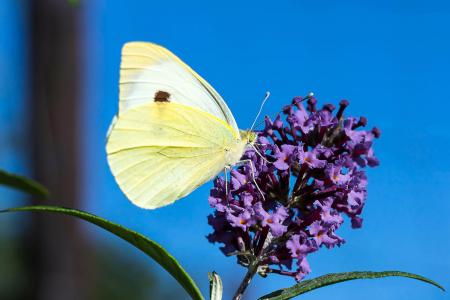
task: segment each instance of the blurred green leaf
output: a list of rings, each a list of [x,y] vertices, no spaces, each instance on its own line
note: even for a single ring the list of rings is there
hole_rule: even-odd
[[[346,281],[360,279],[370,279],[395,276],[410,278],[422,281],[433,285],[445,291],[443,287],[437,283],[429,279],[422,276],[410,273],[397,271],[374,272],[366,271],[364,272],[355,272],[335,273],[329,274],[312,279],[303,281],[289,288],[281,289],[263,296],[258,300],[281,300],[290,299],[297,296],[322,287]]]
[[[7,171],[0,170],[0,184],[25,192],[32,195],[38,196],[47,197],[49,193],[45,187],[38,183],[26,177],[6,172]]]
[[[86,212],[78,210],[53,206],[28,206],[26,207],[18,207],[0,211],[0,213],[7,212],[29,211],[38,212],[50,212],[73,216],[84,220],[100,227],[123,239],[146,254],[155,261],[174,277],[194,300],[202,300],[204,299],[199,289],[193,280],[181,266],[176,259],[157,243],[138,233],[127,228],[104,219]]]
[[[70,5],[74,7],[78,6],[80,3],[80,1],[78,0],[67,0]]]
[[[213,271],[212,273],[208,273],[209,280],[210,284],[210,300],[222,300],[223,288],[222,282],[220,277],[217,273]]]
[[[95,244],[89,246],[89,265],[95,272],[94,278],[89,278],[96,280],[86,291],[88,296],[85,300],[122,300],[126,299],[135,300],[141,299],[150,300],[164,299],[165,300],[176,300],[189,298],[183,288],[172,281],[162,277],[158,266],[150,266],[142,261],[141,257],[137,258],[129,255],[123,251],[123,247],[117,247],[112,243],[96,240]],[[0,294],[0,299],[12,299],[19,300],[19,298],[1,297]],[[3,272],[3,267],[0,273],[0,279]]]

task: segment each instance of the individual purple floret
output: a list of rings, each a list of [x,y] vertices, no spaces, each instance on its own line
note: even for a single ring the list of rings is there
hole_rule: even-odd
[[[230,182],[226,183],[222,177],[216,179],[210,192],[209,203],[216,210],[208,218],[208,222],[215,231],[207,236],[210,242],[223,244],[221,249],[225,255],[236,255],[239,263],[245,266],[256,266],[259,273],[264,276],[270,273],[292,276],[298,281],[311,272],[306,256],[322,247],[331,248],[342,245],[345,241],[335,233],[344,221],[343,214],[350,218],[352,228],[359,228],[362,224],[361,214],[367,197],[365,167],[376,167],[379,163],[373,152],[372,146],[374,139],[380,136],[380,129],[361,130],[368,123],[366,118],[344,117],[343,112],[349,104],[345,99],[341,101],[337,110],[334,105],[328,103],[319,110],[315,97],[295,97],[290,105],[283,108],[283,113],[272,120],[266,116],[264,130],[257,132],[258,138],[255,145],[259,153],[249,146],[242,159],[252,160],[255,170],[254,175],[257,185],[253,182],[252,169],[248,164],[232,171]]]

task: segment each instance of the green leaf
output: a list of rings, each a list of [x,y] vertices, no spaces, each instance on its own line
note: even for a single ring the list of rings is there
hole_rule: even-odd
[[[80,5],[80,1],[78,0],[68,0],[69,5],[71,5],[73,7],[78,7],[76,6]]]
[[[258,300],[279,300],[290,299],[297,296],[322,287],[346,281],[358,279],[370,279],[394,276],[410,278],[422,281],[433,285],[445,291],[443,287],[437,283],[429,279],[422,276],[410,273],[398,271],[394,271],[374,272],[367,271],[363,272],[355,272],[335,273],[329,274],[312,279],[303,281],[289,288],[281,289],[263,296]]]
[[[6,172],[7,171],[0,170],[0,184],[5,185],[10,187],[27,193],[33,195],[38,196],[47,197],[49,193],[45,187],[38,183],[28,178],[18,175]]]
[[[193,280],[181,266],[176,259],[161,246],[155,242],[140,234],[127,228],[86,212],[78,210],[53,206],[29,206],[25,207],[18,207],[0,211],[0,213],[7,212],[27,211],[42,212],[50,212],[68,215],[76,217],[98,226],[108,231],[126,241],[146,254],[155,261],[174,277],[194,300],[204,300],[204,299],[199,289]]]
[[[223,287],[221,279],[219,275],[214,271],[212,273],[208,273],[209,280],[210,284],[210,300],[222,300]]]

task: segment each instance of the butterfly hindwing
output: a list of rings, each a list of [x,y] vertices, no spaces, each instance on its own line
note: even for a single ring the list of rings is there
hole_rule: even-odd
[[[230,147],[237,142],[230,126],[223,121],[197,109],[176,103],[166,102],[150,102],[129,109],[121,114],[114,124],[108,139],[107,148],[108,160],[112,171],[120,187],[131,201],[138,206],[146,208],[155,208],[169,204],[186,195],[221,171],[225,165],[225,148]]]

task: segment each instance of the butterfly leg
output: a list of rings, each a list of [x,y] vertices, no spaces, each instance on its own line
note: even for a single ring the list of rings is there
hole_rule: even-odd
[[[253,182],[264,200],[265,200],[264,194],[258,185],[256,181],[255,175],[256,173],[256,169],[254,165],[252,160],[248,159],[244,159],[246,160],[242,160],[236,163],[236,166],[246,164],[250,165],[250,172],[252,179]]]
[[[228,200],[228,173],[230,172],[231,168],[231,167],[227,165],[227,166],[224,167],[224,171],[225,185],[225,198],[227,205],[229,205]]]
[[[265,162],[270,163],[261,153],[255,146],[254,144],[249,144],[255,151],[255,153],[259,155]]]

